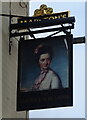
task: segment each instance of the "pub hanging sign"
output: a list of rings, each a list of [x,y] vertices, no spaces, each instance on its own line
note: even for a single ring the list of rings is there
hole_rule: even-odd
[[[64,35],[49,37],[40,38],[23,40],[22,36],[20,38],[18,46],[18,67],[17,96],[17,111],[22,111],[26,110],[26,111],[30,110],[41,109],[51,108],[60,107],[66,107],[73,106],[73,72],[72,74],[73,68],[73,43],[72,45],[73,36],[72,34],[68,34],[68,36]],[[18,20],[20,28],[24,26],[24,28],[36,28],[45,26],[46,27],[49,25],[58,25],[58,20],[61,21],[60,18],[65,18],[69,17],[69,11],[58,13],[53,13],[53,9],[49,8],[45,5],[40,5],[40,9],[36,9],[33,16],[24,18]]]
[[[20,18],[18,19],[18,23],[28,23],[37,22],[45,20],[51,20],[63,18],[66,18],[70,16],[70,11],[66,11],[57,13],[53,13],[53,9],[49,7],[46,6],[48,5],[42,4],[38,10],[37,8],[34,12],[34,15],[32,17],[26,18]]]

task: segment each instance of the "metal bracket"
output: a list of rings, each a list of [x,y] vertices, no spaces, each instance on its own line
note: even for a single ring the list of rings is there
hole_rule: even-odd
[[[11,55],[12,43],[12,39],[10,38],[14,37],[18,37],[19,35],[20,39],[22,35],[23,36],[29,35],[34,39],[36,39],[34,35],[34,34],[38,34],[42,33],[51,32],[55,31],[56,32],[52,34],[46,37],[46,38],[49,37],[50,37],[61,32],[62,32],[67,35],[67,36],[71,34],[71,29],[74,29],[74,25],[75,19],[74,17],[64,18],[62,18],[58,20],[54,19],[56,20],[49,20],[51,21],[47,20],[37,22],[29,23],[21,23],[23,24],[19,23],[15,24],[11,24],[11,19],[14,17],[22,18],[26,19],[24,18],[32,19],[29,17],[24,16],[8,15],[4,14],[0,14],[0,16],[10,17],[9,18],[9,55]],[[85,37],[81,37],[81,39],[77,38],[76,37],[73,41],[73,44],[80,43],[86,42],[85,41]],[[46,28],[38,30],[31,31],[30,28],[41,28],[43,27],[47,27],[47,28],[46,30]],[[50,26],[54,26],[52,25],[56,25],[56,26],[55,28],[48,28]],[[25,29],[28,31],[19,32],[19,30],[22,30]],[[12,31],[14,30],[18,30],[17,31],[13,33]],[[61,25],[61,27],[58,27],[57,25]],[[67,24],[69,25],[66,25]]]

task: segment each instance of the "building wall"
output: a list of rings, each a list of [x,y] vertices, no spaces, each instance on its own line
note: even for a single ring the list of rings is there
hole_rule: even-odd
[[[18,41],[14,38],[12,38],[12,48],[11,55],[9,55],[9,18],[4,16],[2,18],[2,118],[24,118],[26,117],[26,113],[25,111],[21,112],[17,112],[16,110],[16,106],[17,90],[17,68],[18,50],[17,52]],[[19,4],[19,2],[11,2],[11,5],[10,2],[2,2],[2,13],[5,14],[10,14],[10,4],[11,6],[11,14],[16,15],[23,15],[21,16],[25,15],[26,17],[27,12],[27,8],[22,8]],[[13,18],[11,22],[13,23],[18,20],[15,18]]]
[[[1,35],[2,31],[2,23],[1,25],[2,21],[2,18],[0,16],[0,120],[2,117],[2,33]],[[2,5],[0,1],[0,14],[2,11]]]

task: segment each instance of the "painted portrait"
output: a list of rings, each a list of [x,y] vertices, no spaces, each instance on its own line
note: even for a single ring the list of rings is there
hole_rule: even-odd
[[[39,39],[30,41],[22,42],[21,45],[21,63],[22,61],[21,72],[20,89],[21,90],[26,92],[27,91],[32,91],[55,89],[65,88],[69,87],[69,83],[68,76],[69,72],[68,65],[68,47],[67,40],[61,37],[62,38],[60,38],[54,37],[56,38],[43,39]]]

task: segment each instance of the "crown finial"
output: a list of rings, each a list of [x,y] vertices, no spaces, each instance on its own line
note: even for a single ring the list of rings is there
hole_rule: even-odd
[[[37,8],[34,12],[34,16],[33,14],[34,17],[47,15],[53,14],[53,9],[49,7],[46,6],[48,5],[42,4],[38,10]]]

